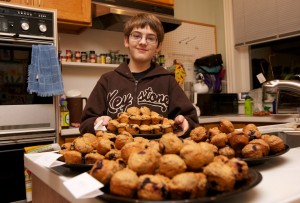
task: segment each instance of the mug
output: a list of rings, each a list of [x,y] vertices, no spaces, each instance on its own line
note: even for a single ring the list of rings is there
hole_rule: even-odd
[[[80,121],[83,109],[83,102],[84,100],[86,105],[87,99],[86,97],[67,97],[66,100],[67,100],[68,108],[70,115],[70,124],[75,123],[80,123]]]

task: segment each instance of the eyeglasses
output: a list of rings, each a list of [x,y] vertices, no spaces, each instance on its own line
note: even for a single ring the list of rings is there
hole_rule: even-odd
[[[132,32],[130,35],[131,39],[134,41],[138,41],[138,42],[143,38],[143,34],[139,32]],[[149,44],[155,44],[157,41],[157,37],[155,35],[151,34],[150,35],[146,35],[146,42]]]

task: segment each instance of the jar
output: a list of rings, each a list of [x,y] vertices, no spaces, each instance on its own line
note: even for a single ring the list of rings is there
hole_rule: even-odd
[[[66,62],[71,62],[72,52],[71,50],[66,50]]]
[[[96,63],[96,58],[95,51],[90,51],[89,58],[89,62],[92,63]]]
[[[66,56],[61,56],[61,62],[66,62]]]
[[[106,62],[106,55],[104,54],[100,54],[100,62],[101,64],[105,64]]]
[[[120,54],[119,53],[118,62],[120,64],[124,62],[124,55]]]
[[[100,54],[97,54],[96,57],[96,63],[101,63],[101,58]]]
[[[75,54],[75,62],[81,62],[81,55],[80,51],[76,51]]]
[[[111,54],[106,54],[105,60],[106,64],[111,64]]]
[[[81,52],[81,62],[87,62],[87,53],[85,52]]]

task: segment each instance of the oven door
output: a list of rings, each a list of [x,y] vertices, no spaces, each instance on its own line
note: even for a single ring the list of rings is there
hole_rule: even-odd
[[[33,44],[53,44],[53,41],[41,40],[37,39],[15,38],[7,36],[1,36],[0,41],[0,110],[1,114],[0,121],[0,138],[2,134],[9,134],[26,132],[39,131],[40,129],[45,130],[55,130],[56,128],[55,97],[40,97],[36,94],[30,94],[27,92],[28,82],[27,84],[28,76],[28,66],[31,62],[31,53]]]

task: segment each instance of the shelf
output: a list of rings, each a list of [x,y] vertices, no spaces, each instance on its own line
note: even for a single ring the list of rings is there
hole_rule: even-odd
[[[119,64],[106,64],[94,63],[90,63],[74,62],[62,62],[62,67],[84,67],[101,68],[115,68],[119,66]]]

